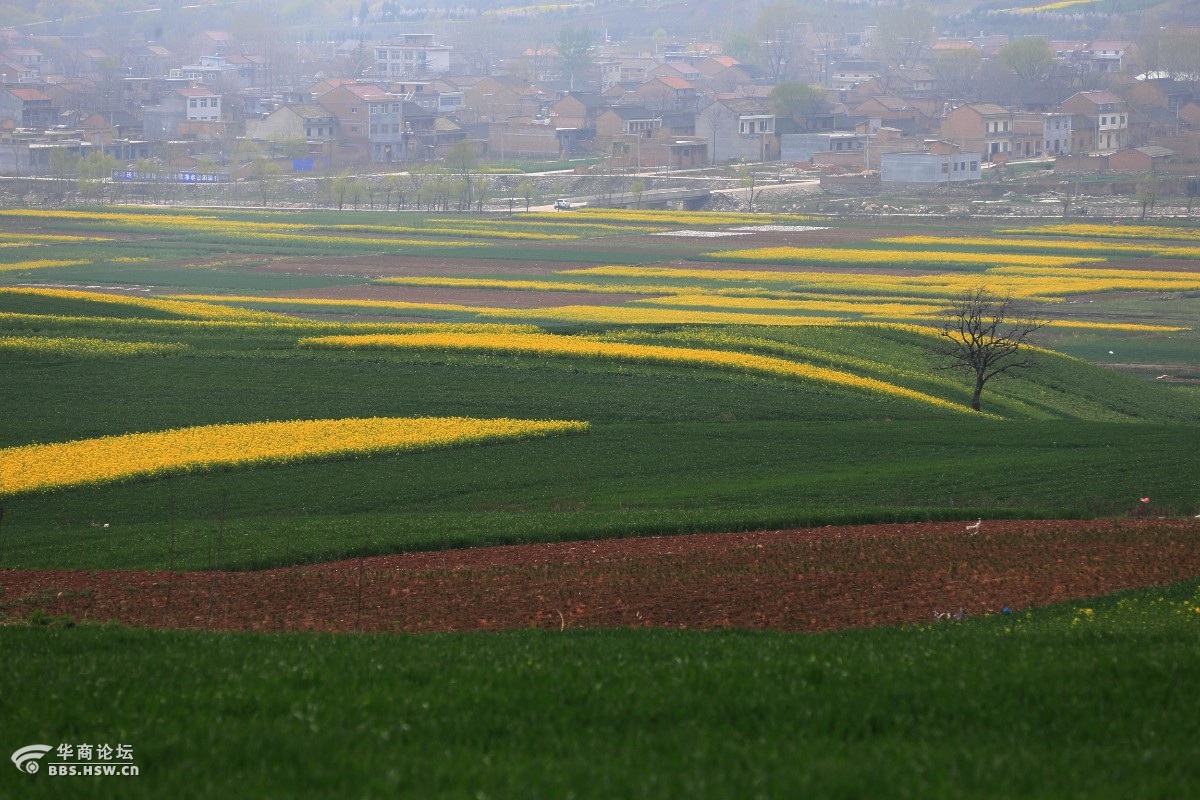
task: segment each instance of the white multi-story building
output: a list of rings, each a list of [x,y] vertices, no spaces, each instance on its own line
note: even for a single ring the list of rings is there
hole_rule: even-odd
[[[212,121],[220,121],[221,115],[222,97],[206,87],[201,86],[186,88],[181,88],[174,90],[186,99],[186,120],[190,122],[199,121],[205,122]]]
[[[1072,146],[1072,152],[1091,151],[1095,152],[1120,150],[1128,145],[1129,134],[1128,109],[1123,99],[1111,91],[1082,91],[1070,97],[1060,105],[1060,111],[1073,114],[1072,133],[1077,146]]]
[[[1060,113],[1048,113],[1043,115],[1043,127],[1044,153],[1048,155],[1069,154],[1071,149],[1072,115]]]
[[[416,78],[448,73],[450,68],[450,46],[434,44],[434,34],[405,34],[397,38],[375,46],[375,71],[378,76],[391,79]]]

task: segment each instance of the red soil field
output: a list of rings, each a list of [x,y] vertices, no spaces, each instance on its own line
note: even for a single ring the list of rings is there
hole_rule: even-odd
[[[40,612],[87,622],[115,621],[130,626],[246,631],[413,632],[596,627],[743,628],[808,631],[933,622],[939,614],[979,616],[1170,582],[1200,576],[1200,520],[1127,519],[1086,521],[984,521],[976,533],[960,522],[856,526],[763,532],[651,537],[412,553],[251,572],[74,571],[0,570],[0,609],[12,619]]]

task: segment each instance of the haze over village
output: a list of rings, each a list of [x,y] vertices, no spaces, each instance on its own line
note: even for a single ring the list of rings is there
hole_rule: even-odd
[[[0,692],[0,800],[280,798],[910,798],[956,800],[1189,798],[1200,784],[1200,46],[1200,0],[601,0],[523,5],[499,0],[0,0],[0,645],[6,677]]]
[[[544,163],[609,174],[770,163],[777,174],[807,175],[869,191],[882,186],[978,182],[991,167],[1034,158],[1053,164],[1054,173],[1121,173],[1179,179],[1179,196],[1200,157],[1200,13],[1188,5],[1074,1],[1018,6],[994,3],[708,2],[680,3],[603,2],[514,7],[491,1],[468,6],[356,2],[240,2],[209,4],[106,2],[24,2],[0,6],[0,170],[5,175],[75,179],[81,187],[124,181],[203,183],[445,169],[452,164]]]

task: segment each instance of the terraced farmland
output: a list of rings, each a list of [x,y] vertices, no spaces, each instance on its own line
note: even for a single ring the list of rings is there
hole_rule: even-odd
[[[1128,663],[1119,685],[1166,686],[1173,707],[1196,704],[1194,585],[1200,520],[1200,268],[1191,227],[998,228],[977,223],[861,226],[798,217],[590,211],[494,217],[370,213],[108,210],[0,211],[0,395],[6,412],[0,440],[0,636],[24,669],[41,671],[46,691],[0,697],[0,713],[22,744],[113,732],[134,740],[147,768],[130,796],[206,796],[237,784],[262,797],[357,776],[381,792],[428,796],[509,793],[519,784],[545,794],[598,781],[619,796],[660,796],[664,786],[695,796],[728,797],[728,774],[770,788],[766,774],[852,796],[879,792],[861,770],[834,753],[883,729],[868,723],[890,690],[879,665],[905,663],[918,631],[934,675],[912,694],[913,708],[974,709],[973,742],[1002,751],[1014,730],[1045,730],[1019,753],[1048,794],[1160,781],[1166,795],[1189,782],[1194,721],[1158,709],[1156,689],[1113,696],[1076,691],[1070,672]],[[1042,320],[1036,370],[988,386],[981,414],[969,410],[970,388],[932,354],[936,326],[954,296],[979,285],[1009,295]],[[663,745],[660,774],[638,754],[655,747],[644,715],[620,721],[546,693],[514,721],[510,701],[525,692],[517,663],[542,664],[541,686],[570,686],[584,671],[597,698],[613,698],[615,674],[599,662],[629,663],[633,682],[660,691],[671,737],[696,740],[704,758]],[[987,796],[1013,764],[1003,758],[959,776],[936,735],[877,757],[899,794]],[[961,679],[989,687],[988,668],[1025,632],[1052,656],[1013,656],[1013,679],[1036,685],[1048,718],[1077,718],[1080,727],[1055,732],[1031,719],[1027,703],[936,699],[958,647],[972,650]],[[275,686],[232,665],[268,652],[304,675],[339,674],[366,687],[365,664],[388,664],[370,702],[406,708],[403,720],[363,713],[368,757],[333,708],[357,707],[323,678]],[[655,659],[691,659],[757,674],[765,695],[729,694],[729,713],[709,718]],[[841,649],[842,671],[880,677],[820,711],[847,724],[800,723],[813,696],[789,683],[808,654]],[[277,737],[287,768],[247,760],[263,730],[236,709],[250,707],[309,726]],[[74,716],[47,703],[111,670],[131,702],[127,714],[95,692]],[[196,648],[185,671],[196,690],[171,713],[134,713],[144,703],[173,705],[156,678]],[[1052,757],[1056,736],[1073,737],[1084,772],[1115,764],[1126,781],[1082,778]],[[417,682],[430,703],[471,723],[431,728],[404,699]],[[1096,595],[1183,580],[1155,600],[1095,600]],[[544,632],[420,639],[403,632],[544,628]],[[399,741],[417,768],[371,773],[387,749]],[[730,722],[773,697],[789,722]],[[568,777],[553,779],[539,753],[549,735]],[[1139,750],[1121,722],[1175,744]],[[1085,609],[1108,608],[1113,624],[1092,637]],[[582,752],[623,764],[609,784]],[[454,682],[416,677],[451,658]],[[763,630],[679,638],[678,628]],[[495,716],[450,710],[462,703],[510,709]],[[217,762],[234,764],[230,779],[197,777]],[[491,659],[496,679],[454,670]],[[54,796],[52,780],[20,784],[32,796]],[[752,757],[730,743],[732,733],[759,742]],[[827,760],[792,770],[802,750]],[[344,766],[320,768],[310,745]],[[869,627],[854,635],[793,633]],[[135,640],[147,655],[116,655]]]

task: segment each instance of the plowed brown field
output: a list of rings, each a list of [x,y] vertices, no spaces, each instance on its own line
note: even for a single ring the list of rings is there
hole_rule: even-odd
[[[984,521],[979,532],[968,532],[963,523],[896,524],[762,532],[655,537],[422,552],[251,572],[50,571],[0,570],[0,608],[12,618],[39,611],[80,621],[114,621],[131,626],[260,631],[432,631],[586,627],[735,627],[806,631],[933,621],[939,615],[982,615],[1200,576],[1200,520],[1128,520],[1086,521]]]

